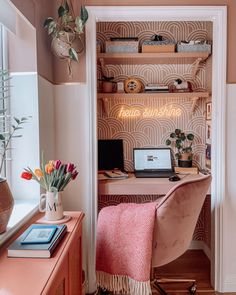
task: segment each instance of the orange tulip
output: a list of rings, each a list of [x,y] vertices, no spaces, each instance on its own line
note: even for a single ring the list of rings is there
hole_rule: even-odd
[[[43,178],[43,173],[41,169],[35,169],[34,173],[35,173],[36,176],[40,179],[42,176]]]
[[[52,165],[49,163],[45,165],[45,171],[47,174],[51,174],[52,173],[54,169],[53,165]]]

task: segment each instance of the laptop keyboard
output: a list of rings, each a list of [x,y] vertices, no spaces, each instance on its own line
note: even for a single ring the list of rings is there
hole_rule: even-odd
[[[174,175],[176,173],[172,172],[135,172],[135,176],[138,178],[169,178],[169,177]]]

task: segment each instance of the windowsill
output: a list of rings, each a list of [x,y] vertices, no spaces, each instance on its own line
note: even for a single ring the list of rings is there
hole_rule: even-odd
[[[38,200],[15,200],[13,211],[8,224],[6,232],[2,234],[0,234],[0,245],[2,244],[8,239],[34,215],[38,212]]]

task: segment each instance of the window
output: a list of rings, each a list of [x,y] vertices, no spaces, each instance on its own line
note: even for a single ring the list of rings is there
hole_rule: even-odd
[[[1,78],[0,81],[0,133],[3,134],[6,130],[6,124],[5,118],[4,116],[5,112],[4,110],[8,107],[6,106],[7,102],[6,100],[7,94],[5,91],[8,82],[5,81],[5,78]],[[7,62],[6,54],[7,52],[5,44],[6,44],[6,36],[4,27],[0,24],[0,70],[2,71],[6,70],[6,66]],[[6,168],[5,163],[3,163],[2,164],[1,158],[1,153],[0,155],[0,174],[2,177],[6,176]],[[4,144],[2,141],[1,144],[0,151],[2,151],[1,148]],[[3,168],[2,165],[3,164]]]

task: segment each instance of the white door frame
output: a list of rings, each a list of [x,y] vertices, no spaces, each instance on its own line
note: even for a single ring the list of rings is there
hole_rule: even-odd
[[[226,100],[226,53],[227,31],[227,10],[226,6],[124,6],[87,6],[89,17],[86,27],[86,63],[88,94],[90,109],[90,127],[89,125],[90,151],[89,166],[91,178],[89,195],[90,201],[89,216],[87,216],[90,229],[90,235],[89,237],[91,244],[88,255],[89,292],[93,292],[95,288],[95,252],[96,230],[97,208],[97,103],[96,99],[97,95],[96,52],[96,22],[105,21],[109,22],[122,21],[213,21],[213,43],[212,94],[213,98],[212,107],[212,146],[215,147],[212,151],[212,172],[213,180],[211,189],[212,207],[212,266],[212,283],[216,290],[221,292],[223,284],[223,225],[224,219],[223,219],[225,192],[225,142]]]

